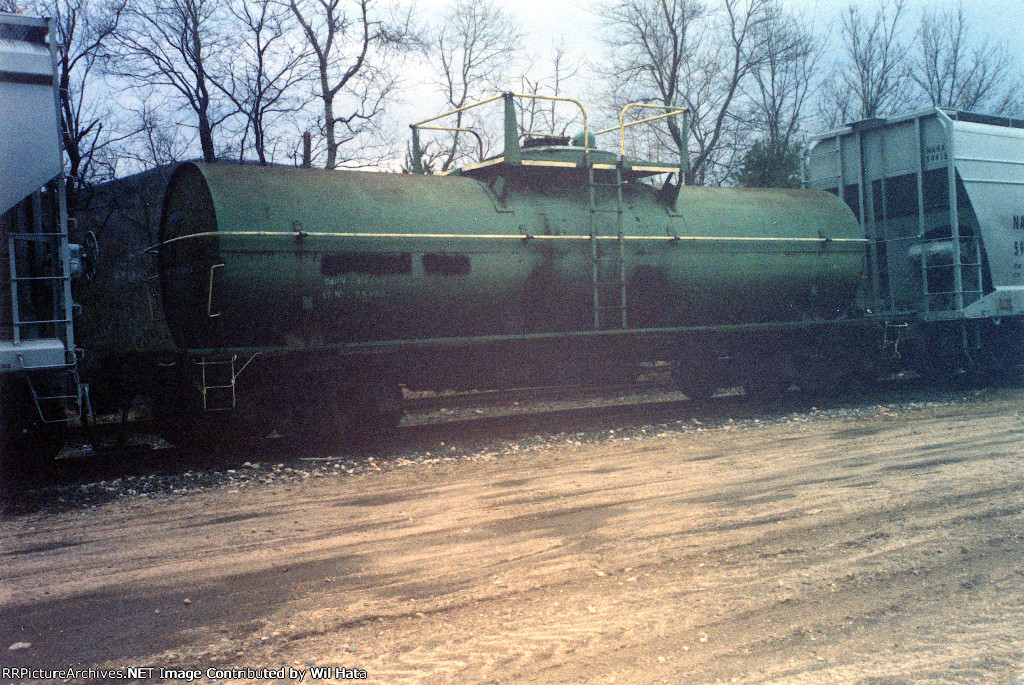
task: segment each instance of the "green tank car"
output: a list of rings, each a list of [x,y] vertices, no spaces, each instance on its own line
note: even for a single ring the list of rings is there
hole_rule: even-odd
[[[799,380],[804,367],[835,363],[835,343],[827,325],[846,315],[862,277],[864,238],[855,216],[837,197],[821,191],[690,187],[679,183],[686,165],[645,162],[593,148],[593,135],[519,141],[512,94],[503,95],[507,130],[503,154],[445,175],[379,173],[217,164],[182,164],[171,177],[165,197],[157,250],[164,314],[176,357],[156,414],[168,409],[165,424],[179,424],[194,411],[216,417],[220,432],[232,415],[261,414],[259,426],[329,426],[320,432],[334,435],[353,425],[383,427],[396,424],[401,412],[399,388],[466,389],[557,382],[593,382],[634,376],[638,361],[670,360],[682,390],[693,397],[707,396],[723,383],[738,382],[757,392]],[[413,126],[414,136],[433,127],[430,120]]]

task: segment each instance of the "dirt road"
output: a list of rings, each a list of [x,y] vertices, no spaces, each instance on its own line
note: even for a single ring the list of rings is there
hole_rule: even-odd
[[[80,511],[7,517],[0,532],[0,666],[199,669],[203,682],[226,681],[231,669],[297,668],[311,683],[310,667],[343,667],[335,681],[365,671],[370,682],[817,683],[1024,683],[1024,392],[998,389],[947,404],[872,407],[855,413],[821,412],[720,426],[648,431],[648,436],[499,454],[303,481],[123,500]]]

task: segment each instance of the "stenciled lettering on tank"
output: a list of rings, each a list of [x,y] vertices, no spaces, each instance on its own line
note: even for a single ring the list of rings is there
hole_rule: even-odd
[[[335,300],[352,299],[362,301],[369,301],[383,298],[384,294],[373,277],[365,274],[345,274],[334,276],[325,276],[324,281],[324,289],[321,298],[326,301]]]

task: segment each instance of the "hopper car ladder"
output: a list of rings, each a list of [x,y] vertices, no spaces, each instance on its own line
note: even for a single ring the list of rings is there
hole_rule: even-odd
[[[622,193],[623,183],[622,162],[621,157],[615,167],[614,182],[598,182],[595,178],[593,163],[587,163],[589,212],[589,231],[591,250],[591,278],[593,293],[592,301],[594,330],[627,329],[628,321],[625,257],[625,247],[623,237],[623,200]],[[609,255],[602,246],[599,218],[600,214],[614,214],[616,223],[616,248]],[[614,188],[615,208],[609,208],[598,203],[599,188]]]
[[[949,264],[933,258],[928,249],[929,245],[939,245],[950,242],[950,238],[921,240],[921,270],[923,305],[923,311],[927,313],[938,311],[959,310],[983,297],[982,277],[982,259],[980,241],[976,236],[960,238],[961,244],[971,242],[969,262],[962,261],[966,255],[959,250],[960,260],[958,264],[955,256]],[[931,273],[941,273],[947,270],[953,277],[953,290],[931,290],[929,286]],[[959,269],[959,279],[955,271]]]
[[[92,421],[93,416],[88,393],[88,385],[81,383],[77,369],[60,371],[60,390],[55,394],[41,395],[32,380],[31,376],[25,376],[38,415],[44,423],[66,423],[82,420],[84,414]],[[73,393],[68,388],[75,389]],[[66,406],[71,409],[65,410]]]
[[[12,342],[17,346],[34,339],[54,337],[64,343],[66,357],[63,367],[22,367],[26,371],[46,370],[54,372],[58,381],[47,385],[49,394],[42,394],[30,375],[25,376],[39,418],[45,423],[64,423],[80,420],[85,409],[89,407],[88,386],[82,384],[75,368],[77,360],[71,347],[72,335],[72,318],[70,294],[71,275],[62,256],[68,249],[66,232],[43,230],[40,194],[37,190],[32,196],[32,217],[29,221],[35,231],[8,231],[7,255],[9,270]],[[17,269],[20,261],[36,264],[37,269],[27,272],[34,275],[24,275]],[[44,309],[50,309],[49,318],[26,318],[26,313],[34,311],[38,317]]]
[[[65,235],[59,232],[9,232],[8,237],[8,250],[11,290],[11,299],[13,338],[14,344],[20,344],[22,338],[29,339],[39,334],[27,334],[30,327],[51,325],[55,327],[55,336],[66,342],[70,338],[69,329],[72,324],[71,313],[66,305],[64,291],[71,278],[70,273],[64,273],[60,252]],[[51,292],[53,314],[50,319],[22,319],[23,306],[22,301],[33,284],[46,285]],[[17,256],[19,243],[26,245],[41,244],[43,248],[50,247],[52,255],[36,254],[37,262],[42,263],[49,261],[53,273],[39,272],[43,275],[19,275],[17,268],[18,262]],[[74,362],[69,359],[69,365]]]

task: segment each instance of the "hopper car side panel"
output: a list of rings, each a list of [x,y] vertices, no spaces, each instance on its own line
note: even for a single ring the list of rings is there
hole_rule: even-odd
[[[900,329],[907,365],[926,375],[948,376],[965,370],[1014,374],[1024,360],[1024,342],[1020,338],[1024,312],[1024,162],[1024,121],[937,108],[908,114],[859,122],[817,137],[806,159],[807,184],[841,196],[855,212],[870,243],[865,257],[869,280],[861,299],[872,317]]]
[[[0,12],[0,119],[5,127],[0,139],[0,281],[0,423],[0,501],[5,487],[15,484],[19,476],[47,466],[62,446],[65,425],[87,400],[87,391],[78,378],[75,334],[72,319],[71,279],[82,271],[81,249],[68,243],[58,85],[55,75],[58,51],[51,20]]]

